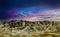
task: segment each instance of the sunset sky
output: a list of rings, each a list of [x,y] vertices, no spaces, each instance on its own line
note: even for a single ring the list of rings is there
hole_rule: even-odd
[[[20,20],[21,19],[25,20],[28,19],[28,20],[33,19],[40,19],[38,20],[43,19],[41,20],[49,19],[57,17],[60,17],[60,0],[0,0],[0,20],[8,20],[15,19],[16,21],[16,19]]]

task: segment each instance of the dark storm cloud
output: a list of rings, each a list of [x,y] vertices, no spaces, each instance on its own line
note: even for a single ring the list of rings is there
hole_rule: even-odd
[[[49,6],[53,8],[59,8],[60,2],[60,0],[0,0],[0,19],[7,19],[6,14],[8,16],[6,13],[8,12],[5,12],[12,9],[21,8],[32,6],[35,6],[40,5],[38,6],[44,5],[42,6],[46,5],[44,6]]]
[[[1,7],[6,9],[6,8],[10,9],[8,8],[13,8],[24,7],[29,6],[33,6],[36,5],[34,6],[39,5],[46,5],[55,6],[59,6],[60,4],[60,0],[0,0],[0,5]]]

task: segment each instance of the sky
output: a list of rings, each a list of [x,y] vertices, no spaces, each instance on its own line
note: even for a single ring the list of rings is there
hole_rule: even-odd
[[[56,15],[60,15],[59,9],[60,10],[60,0],[0,0],[0,20],[10,20],[10,19],[23,19],[23,18],[25,19],[28,18],[28,19],[32,17],[37,17],[40,16],[42,14],[42,15],[48,15],[49,13],[52,13],[52,12],[54,13],[54,12],[58,12],[58,13],[56,13]],[[53,12],[53,11],[55,11]],[[45,14],[46,13],[46,14]]]

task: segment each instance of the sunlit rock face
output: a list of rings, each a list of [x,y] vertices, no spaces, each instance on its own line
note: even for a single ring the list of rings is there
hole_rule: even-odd
[[[59,37],[60,35],[60,20],[59,22],[53,21],[30,21],[24,20],[26,21],[22,20],[13,20],[9,21],[4,21],[6,22],[2,21],[4,22],[0,21],[0,28],[1,34],[0,32],[1,35],[0,36],[7,37],[7,36],[10,37],[12,36],[13,37],[15,36],[20,37],[18,36],[23,37],[29,37],[27,36],[32,37]],[[2,33],[2,31],[3,31],[3,32]],[[8,32],[8,33],[7,34],[7,32]],[[3,36],[3,34],[4,34],[4,35]]]

